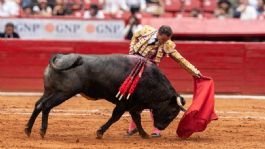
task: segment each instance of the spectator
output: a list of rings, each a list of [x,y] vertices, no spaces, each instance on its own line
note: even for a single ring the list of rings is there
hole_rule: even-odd
[[[131,37],[132,39],[134,33],[141,29],[142,29],[143,26],[141,25],[139,20],[135,15],[131,15],[133,16],[130,16],[128,23],[126,26],[124,30],[125,39],[130,40],[131,40]]]
[[[249,5],[254,7],[255,8],[259,7],[258,6],[258,0],[248,0],[248,3]]]
[[[147,12],[155,16],[159,16],[164,13],[164,4],[162,0],[146,0],[146,12]]]
[[[33,15],[32,9],[31,6],[27,6],[23,8],[23,11],[22,16],[24,17],[28,17]]]
[[[95,4],[91,4],[89,8],[89,9],[84,12],[84,18],[87,19],[93,18],[100,19],[104,19],[104,13],[100,10],[99,9],[97,5]]]
[[[264,0],[258,0],[258,2],[257,11],[258,15],[262,15],[264,12],[264,6],[265,8]]]
[[[18,0],[16,1],[21,1],[22,8],[24,8],[28,6],[32,6],[30,7],[34,6],[38,6],[39,4],[39,0]],[[53,9],[55,5],[56,1],[54,0],[47,0],[47,5]]]
[[[54,6],[55,8],[56,0],[47,0],[48,2],[48,6],[50,6],[53,10]]]
[[[32,6],[32,0],[21,0],[21,5],[24,10],[26,8]]]
[[[14,1],[16,0],[0,0],[0,17],[5,17],[18,16],[19,14],[19,9],[20,9],[18,4]]]
[[[0,38],[19,38],[19,36],[14,30],[14,24],[12,23],[8,23],[5,25],[5,29],[4,33],[0,33]]]
[[[201,11],[199,8],[193,8],[190,13],[190,17],[201,19],[203,18]]]
[[[122,13],[121,10],[121,0],[104,0],[103,5],[103,9],[104,13],[108,13],[112,15],[120,15]]]
[[[220,0],[218,3],[217,7],[214,12],[215,17],[221,19],[228,18],[232,18],[233,16],[233,11],[231,5],[231,3],[227,0]]]
[[[77,17],[81,17],[81,5],[82,1],[80,0],[68,0],[66,1],[68,2],[64,3],[65,7],[65,11],[66,15],[71,15]]]
[[[38,0],[38,5],[34,6],[33,9],[34,13],[40,16],[52,16],[52,8],[49,6],[48,5],[47,0]]]
[[[146,8],[146,1],[144,0],[122,0],[121,3],[121,7],[123,11],[127,11],[127,12],[131,10],[132,6],[134,8],[136,8],[141,11],[144,11]]]
[[[63,2],[63,0],[56,0],[56,2],[55,6],[53,10],[53,15],[56,16],[62,16],[66,15],[66,11],[65,6]]]
[[[257,12],[255,8],[256,7],[254,7],[250,5],[249,6],[248,0],[239,0],[239,5],[236,9],[236,16],[239,16],[241,20],[250,20],[257,19]]]
[[[238,5],[238,0],[228,0],[230,3],[232,8],[236,8]]]

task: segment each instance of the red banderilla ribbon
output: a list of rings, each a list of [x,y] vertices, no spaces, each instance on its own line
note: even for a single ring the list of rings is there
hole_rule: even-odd
[[[143,60],[139,60],[129,75],[122,84],[119,89],[119,91],[116,96],[117,99],[121,93],[121,95],[119,99],[120,101],[121,99],[126,92],[128,88],[128,87],[131,83],[135,75],[138,70],[140,65],[141,65],[142,61]]]
[[[133,82],[129,90],[128,96],[127,97],[127,101],[130,97],[130,96],[134,91],[140,79],[141,78],[145,67],[146,61],[145,61],[142,66],[140,71],[136,77],[133,81]]]
[[[140,59],[129,75],[122,84],[119,89],[119,91],[116,96],[117,99],[119,96],[120,95],[122,96],[120,96],[119,100],[121,100],[124,95],[125,95],[131,84],[134,78],[138,72],[141,67],[141,66],[143,63],[144,62]]]

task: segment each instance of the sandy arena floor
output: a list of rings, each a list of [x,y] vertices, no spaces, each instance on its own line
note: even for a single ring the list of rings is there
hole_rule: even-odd
[[[138,149],[161,148],[179,149],[184,148],[225,148],[229,149],[234,148],[265,148],[265,100],[221,100],[216,99],[216,110],[219,117],[219,121],[213,121],[203,133],[196,133],[189,138],[184,140],[176,137],[176,130],[179,120],[183,113],[180,114],[162,134],[162,138],[150,139],[142,139],[137,135],[130,137],[126,136],[125,133],[129,123],[130,118],[128,112],[106,132],[102,140],[97,140],[95,133],[98,128],[108,120],[114,106],[104,100],[98,101],[89,101],[80,97],[76,97],[53,109],[50,115],[48,128],[45,139],[41,139],[39,133],[41,113],[38,117],[32,131],[30,139],[24,133],[24,127],[32,112],[35,102],[39,97],[10,97],[0,96],[0,148],[87,148],[91,149],[100,148],[133,148]],[[142,114],[143,125],[147,132],[151,132],[152,126],[148,111]],[[186,108],[192,102],[189,99]]]

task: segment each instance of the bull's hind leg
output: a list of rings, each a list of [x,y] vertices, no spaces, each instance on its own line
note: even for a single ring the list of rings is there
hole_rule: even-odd
[[[25,134],[29,137],[30,136],[33,125],[37,117],[38,116],[42,109],[42,104],[44,101],[49,99],[49,97],[45,94],[36,102],[35,107],[29,120],[24,130]]]
[[[125,106],[120,104],[121,105],[117,105],[114,109],[111,117],[103,126],[98,129],[96,133],[97,137],[97,139],[101,139],[103,136],[103,135],[108,128],[114,123],[120,119],[123,114],[124,114],[126,110]]]
[[[132,118],[136,125],[140,136],[145,139],[149,138],[149,135],[146,133],[141,124],[141,116],[139,112],[133,111],[131,111],[129,112]]]
[[[71,94],[71,95],[63,93],[58,93],[55,95],[50,99],[45,102],[42,107],[42,123],[41,127],[40,132],[41,137],[44,138],[44,136],[45,136],[48,125],[48,117],[50,112],[53,107],[57,106],[65,101],[70,98],[74,96],[76,94]]]

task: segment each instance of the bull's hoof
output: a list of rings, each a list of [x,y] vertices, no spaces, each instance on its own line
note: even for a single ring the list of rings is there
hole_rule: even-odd
[[[140,135],[142,139],[149,139],[151,137],[146,133],[141,133]]]
[[[31,129],[27,127],[24,129],[24,133],[28,136],[26,137],[30,137],[31,133]]]
[[[43,139],[46,133],[46,130],[42,129],[40,129],[40,133],[39,131],[41,138],[42,136],[42,140]]]
[[[97,135],[96,139],[102,139],[103,137],[103,132],[102,134],[101,130],[97,130],[96,135]]]

